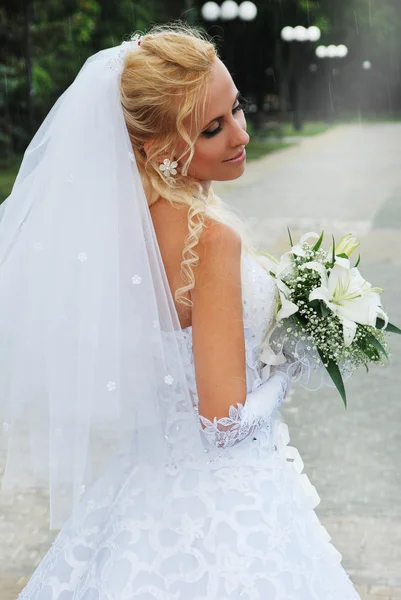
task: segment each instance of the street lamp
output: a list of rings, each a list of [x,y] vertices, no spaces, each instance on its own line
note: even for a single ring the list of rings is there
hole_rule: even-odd
[[[337,45],[332,44],[328,46],[321,45],[317,47],[315,52],[316,56],[320,59],[344,59],[348,54],[348,50],[347,46],[343,44]],[[333,93],[332,82],[329,74],[328,76],[328,85],[330,100],[328,104],[329,108],[328,120],[330,121],[333,119],[335,112],[335,105],[333,99]],[[339,72],[339,68],[333,68],[330,75],[336,76]]]
[[[337,46],[335,45],[330,45],[327,47],[322,45],[317,47],[315,52],[317,57],[321,59],[328,58],[345,58],[348,54],[348,48],[343,44]]]
[[[321,30],[316,26],[311,26],[307,28],[303,26],[299,25],[295,27],[287,26],[281,30],[281,39],[285,42],[291,44],[290,49],[290,68],[291,88],[290,92],[292,97],[293,111],[293,125],[295,130],[298,131],[302,129],[302,123],[300,89],[300,78],[299,74],[300,68],[300,53],[294,53],[293,46],[293,42],[303,43],[308,42],[315,42],[319,40],[321,36]]]
[[[248,0],[244,0],[239,6],[239,18],[245,21],[251,21],[255,19],[257,15],[257,9],[256,5],[252,2]]]
[[[218,4],[216,2],[212,1],[208,1],[202,6],[201,11],[202,16],[204,20],[208,21],[212,21],[217,20],[220,16],[220,8]]]
[[[221,19],[224,20],[232,20],[236,18],[238,16],[239,12],[239,7],[237,3],[233,0],[225,0],[222,4],[220,8]]]
[[[299,42],[307,42],[305,41],[315,42],[319,40],[321,36],[321,30],[316,26],[310,26],[308,29],[302,26],[298,26],[294,28],[290,26],[287,26],[282,29],[281,34],[281,38],[286,42],[298,41]]]
[[[233,20],[238,17],[244,21],[252,21],[257,16],[257,8],[255,4],[249,0],[245,0],[239,5],[233,0],[226,0],[220,5],[213,1],[209,1],[204,4],[201,9],[201,15],[205,21],[214,21],[221,19],[226,21]]]

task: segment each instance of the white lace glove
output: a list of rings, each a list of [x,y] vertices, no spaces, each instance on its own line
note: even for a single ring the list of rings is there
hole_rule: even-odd
[[[283,403],[290,389],[290,382],[287,376],[282,372],[277,370],[263,383],[255,390],[248,394],[243,405],[239,402],[236,406],[230,406],[229,416],[211,421],[200,415],[200,420],[204,428],[203,432],[211,445],[221,448],[225,448],[233,446],[267,425],[268,425],[272,416]]]

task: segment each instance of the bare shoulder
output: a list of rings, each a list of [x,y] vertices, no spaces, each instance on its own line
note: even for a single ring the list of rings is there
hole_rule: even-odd
[[[241,239],[238,233],[230,226],[207,217],[205,219],[205,226],[200,237],[200,245],[205,247],[209,244],[217,245],[224,244],[228,244],[234,247],[234,246],[241,247]]]
[[[207,218],[205,221],[205,226],[201,233],[198,246],[199,262],[198,272],[200,277],[203,277],[213,273],[218,274],[224,272],[230,264],[232,267],[239,266],[241,257],[242,243],[241,239],[238,233],[228,225]]]

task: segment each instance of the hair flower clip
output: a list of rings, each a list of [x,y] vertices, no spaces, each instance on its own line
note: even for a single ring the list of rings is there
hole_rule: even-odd
[[[117,49],[116,54],[108,62],[108,67],[114,71],[121,73],[123,65],[125,55],[129,52],[139,48],[143,37],[139,34],[135,34],[131,39],[127,41],[123,41]]]
[[[130,43],[135,44],[136,42],[137,46],[140,46],[143,39],[143,36],[139,34],[134,34],[130,40]]]

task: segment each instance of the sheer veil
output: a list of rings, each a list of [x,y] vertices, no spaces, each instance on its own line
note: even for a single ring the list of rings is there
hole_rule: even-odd
[[[171,296],[142,185],[125,124],[119,98],[119,80],[125,52],[141,50],[135,41],[97,53],[86,62],[76,79],[55,104],[26,151],[14,188],[0,211],[0,416],[4,470],[2,485],[5,492],[29,486],[49,487],[51,527],[60,527],[75,508],[85,488],[122,452],[131,452],[136,463],[142,461],[174,472],[185,460],[201,464],[207,459],[197,416],[186,381],[185,368],[188,360],[174,303]]]

